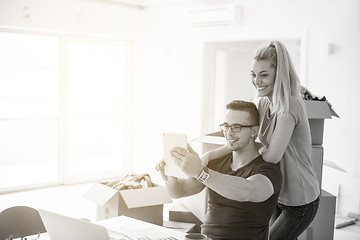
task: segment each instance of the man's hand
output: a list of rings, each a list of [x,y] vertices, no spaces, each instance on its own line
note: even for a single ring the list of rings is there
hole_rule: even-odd
[[[172,150],[170,152],[173,159],[175,163],[186,175],[190,177],[197,178],[200,174],[203,168],[203,165],[201,160],[198,154],[193,150],[189,144],[187,146],[187,150],[182,148],[176,147]]]
[[[165,182],[173,182],[177,181],[177,178],[172,176],[169,176],[165,175],[164,169],[165,165],[165,163],[162,159],[156,166],[156,170],[159,171],[161,176]]]
[[[164,170],[165,163],[164,161],[160,161],[156,166],[156,171],[157,169],[160,173],[165,183],[165,186],[171,198],[179,198],[193,195],[198,193],[206,186],[193,178],[188,178],[186,179],[169,176],[165,175]]]

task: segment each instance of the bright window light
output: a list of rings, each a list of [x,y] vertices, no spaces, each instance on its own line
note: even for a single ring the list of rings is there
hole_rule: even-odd
[[[58,177],[57,158],[58,118],[58,87],[59,75],[58,68],[59,60],[58,38],[46,36],[35,36],[0,32],[0,133],[0,188],[9,188],[15,186],[57,181]]]
[[[124,142],[126,131],[125,125],[127,115],[125,105],[128,93],[127,84],[129,64],[128,58],[130,46],[120,41],[79,37],[0,32],[0,163],[0,193],[17,189],[57,183],[71,183],[117,177],[127,171],[124,159],[126,148]]]
[[[123,150],[124,123],[123,119],[124,115],[124,105],[126,69],[125,70],[126,62],[127,49],[121,46],[109,44],[105,45],[97,42],[89,43],[74,42],[70,44],[69,98],[69,157],[68,170],[70,175],[82,173],[88,173],[110,169],[119,169],[123,168]]]

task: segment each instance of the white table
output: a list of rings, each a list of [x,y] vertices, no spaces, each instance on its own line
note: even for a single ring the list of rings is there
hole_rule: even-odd
[[[138,233],[147,232],[149,233],[148,237],[152,240],[151,235],[156,239],[156,235],[154,234],[162,233],[172,237],[171,239],[185,239],[186,233],[172,229],[171,229],[153,224],[125,216],[120,216],[103,220],[102,220],[95,223],[101,225],[108,229],[121,229],[125,231],[129,235],[136,237]],[[47,233],[42,233],[39,239],[36,235],[26,237],[27,240],[31,240],[35,239],[42,240],[51,240]],[[15,240],[20,240],[19,238]]]

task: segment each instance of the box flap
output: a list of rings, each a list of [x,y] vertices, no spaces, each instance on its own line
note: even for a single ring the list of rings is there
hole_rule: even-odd
[[[324,160],[323,164],[326,166],[330,167],[337,170],[344,172],[346,172],[346,170],[345,170],[341,167],[332,161],[326,160]]]
[[[337,113],[333,110],[331,106],[329,106],[330,110],[332,116],[334,116],[338,118],[340,118]]]
[[[203,143],[215,144],[222,145],[226,145],[226,141],[222,132],[220,131],[218,132],[210,133],[199,137],[191,141]]]
[[[206,134],[206,136],[213,136],[220,137],[224,137],[224,135],[222,131],[216,131],[218,132],[214,132]]]
[[[323,118],[330,119],[332,116],[339,117],[333,109],[332,109],[330,104],[326,101],[312,101],[306,100],[305,103],[306,108],[309,120],[310,119],[325,119]]]
[[[106,202],[110,200],[113,196],[119,192],[117,190],[100,183],[95,183],[83,197],[95,203],[100,206],[104,206]]]
[[[160,186],[158,187],[145,188],[141,189],[123,190],[119,192],[122,197],[124,200],[128,208],[144,207],[147,206],[158,205],[166,203],[171,203],[172,201],[168,194],[164,186]]]

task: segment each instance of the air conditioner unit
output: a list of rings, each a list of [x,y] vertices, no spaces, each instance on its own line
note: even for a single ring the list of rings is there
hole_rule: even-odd
[[[239,25],[242,23],[243,13],[243,6],[239,4],[224,6],[215,6],[209,7],[190,10],[189,15],[190,23],[192,27],[203,27],[224,26]]]
[[[126,5],[130,6],[139,7],[146,7],[148,5],[148,1],[144,0],[103,0],[101,1],[108,2],[112,2]]]

